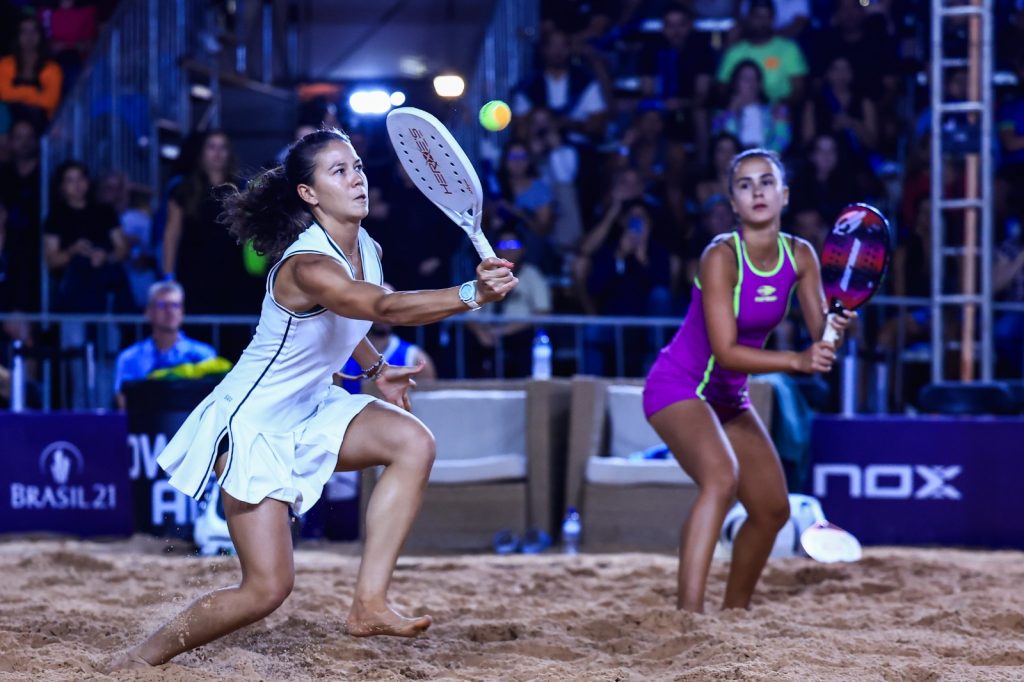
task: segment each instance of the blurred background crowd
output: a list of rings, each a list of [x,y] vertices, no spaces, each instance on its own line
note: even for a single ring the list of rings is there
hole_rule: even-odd
[[[712,237],[735,228],[726,177],[731,157],[754,145],[778,151],[785,163],[791,195],[782,228],[819,245],[843,205],[860,200],[880,207],[896,228],[898,247],[887,287],[893,295],[929,296],[931,266],[929,53],[930,3],[914,0],[543,0],[539,26],[523,27],[519,37],[533,53],[532,68],[503,97],[515,113],[508,131],[487,136],[476,157],[485,188],[485,225],[499,254],[517,263],[521,283],[513,296],[490,312],[511,318],[545,314],[679,319],[685,312],[700,255]],[[210,127],[184,138],[172,180],[158,187],[135,186],[119,168],[91,168],[71,158],[41,178],[40,141],[116,1],[1,2],[0,43],[7,51],[0,61],[0,312],[39,312],[42,278],[48,278],[48,309],[64,313],[139,313],[151,305],[151,285],[169,278],[181,283],[188,315],[258,315],[268,263],[217,225],[219,206],[210,189],[226,181],[241,184],[255,169],[238,164],[230,135]],[[352,113],[340,98],[322,94],[304,99],[295,121],[295,137],[325,124],[347,128],[368,169],[371,212],[363,225],[383,248],[386,278],[397,290],[447,287],[469,278],[476,258],[464,236],[423,200],[394,160],[382,126]],[[992,288],[1002,300],[1024,301],[1024,2],[996,0],[996,248]],[[420,332],[396,330],[432,356],[440,376],[528,375],[536,325],[511,320],[466,325],[455,340],[452,327],[440,324]],[[642,375],[673,328],[585,325],[548,328],[555,351],[555,373]],[[882,314],[865,329],[869,349],[899,353],[928,339],[927,308]],[[979,127],[966,116],[943,119],[949,194],[962,195],[963,171],[956,149],[969,150]],[[995,320],[1002,374],[1019,377],[1024,315],[1006,312]],[[232,361],[245,347],[251,328],[215,335],[198,325],[189,332]],[[47,333],[37,325],[6,318],[0,341],[42,345]],[[946,99],[967,100],[967,67],[946,71]],[[790,324],[773,338],[780,348],[806,344],[801,324]],[[87,329],[63,324],[59,346],[73,347],[83,342]],[[142,337],[128,326],[100,352],[114,353]],[[966,26],[952,22],[947,46],[967,45]],[[48,206],[41,205],[42,183],[48,183]],[[469,115],[483,102],[465,102]],[[956,215],[946,228],[956,234]]]

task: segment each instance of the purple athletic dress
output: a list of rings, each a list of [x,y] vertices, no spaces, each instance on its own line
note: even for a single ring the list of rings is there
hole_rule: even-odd
[[[700,281],[695,279],[692,298],[686,317],[670,344],[661,351],[646,380],[643,395],[643,408],[648,418],[669,405],[683,400],[700,399],[710,404],[723,423],[737,416],[750,407],[748,391],[748,375],[721,367],[712,353],[706,326]],[[755,348],[762,348],[769,335],[787,314],[791,296],[797,280],[796,266],[788,235],[780,235],[778,241],[778,260],[773,270],[766,272],[758,270],[750,263],[739,231],[719,237],[717,241],[733,240],[737,256],[738,278],[733,297],[733,307],[737,322],[737,339],[740,344]]]

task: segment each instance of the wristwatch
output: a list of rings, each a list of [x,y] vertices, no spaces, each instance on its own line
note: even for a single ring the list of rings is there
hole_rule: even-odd
[[[476,301],[476,297],[477,289],[475,280],[471,280],[466,282],[460,286],[458,291],[461,301],[467,305],[473,311],[479,310],[481,307]]]

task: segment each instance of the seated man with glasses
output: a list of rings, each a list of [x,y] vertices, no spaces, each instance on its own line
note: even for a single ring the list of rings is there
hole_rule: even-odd
[[[531,324],[523,322],[509,322],[487,325],[471,321],[466,325],[471,334],[467,336],[467,361],[471,375],[485,377],[498,376],[496,350],[500,339],[504,366],[499,378],[517,378],[530,376],[532,360],[531,347],[537,330]],[[515,264],[513,271],[519,281],[517,287],[503,300],[490,307],[495,316],[522,317],[551,314],[552,306],[551,286],[539,268],[532,264],[520,229],[513,227],[503,227],[496,232],[498,238],[494,245],[496,255]]]
[[[124,382],[144,379],[155,370],[176,366],[186,363],[197,363],[215,358],[217,354],[213,346],[188,338],[181,330],[184,313],[183,307],[184,291],[178,283],[171,281],[160,281],[149,287],[146,316],[152,327],[152,336],[129,347],[118,355],[114,388],[118,409],[125,409],[125,397],[121,390]]]

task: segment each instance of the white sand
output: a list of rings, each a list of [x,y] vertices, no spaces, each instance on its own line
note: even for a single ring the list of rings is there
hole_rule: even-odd
[[[710,614],[695,616],[675,611],[675,558],[663,555],[639,554],[515,556],[408,557],[401,561],[392,589],[393,602],[409,613],[432,613],[436,625],[420,640],[354,639],[342,634],[358,560],[352,545],[298,551],[296,589],[282,608],[264,621],[152,671],[121,673],[115,679],[166,680],[458,679],[463,680],[1022,680],[1024,671],[1024,554],[943,550],[873,549],[856,565],[827,566],[796,559],[771,562],[750,612],[718,612],[727,564],[715,563],[709,587]],[[205,559],[162,554],[160,541],[139,539],[117,543],[11,539],[0,543],[0,680],[111,679],[95,672],[113,652],[137,641],[205,589],[230,584],[239,577],[234,558]]]

